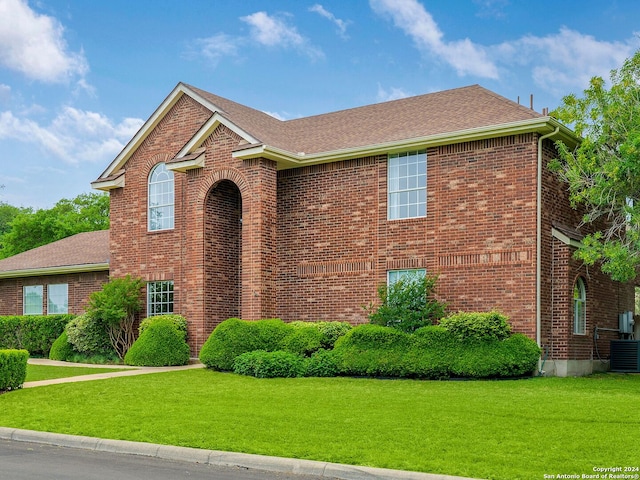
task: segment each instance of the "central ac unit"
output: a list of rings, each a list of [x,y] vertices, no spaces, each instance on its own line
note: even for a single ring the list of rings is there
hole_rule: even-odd
[[[612,340],[610,346],[610,370],[616,372],[640,373],[640,340]]]

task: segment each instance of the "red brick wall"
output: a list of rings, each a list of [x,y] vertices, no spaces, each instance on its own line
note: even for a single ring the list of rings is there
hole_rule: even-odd
[[[81,314],[87,305],[90,294],[101,289],[103,284],[108,281],[108,271],[84,273],[30,277],[11,279],[0,279],[0,315],[23,315],[23,286],[43,285],[43,313],[47,315],[47,286],[54,284],[68,284],[68,302],[70,314]]]

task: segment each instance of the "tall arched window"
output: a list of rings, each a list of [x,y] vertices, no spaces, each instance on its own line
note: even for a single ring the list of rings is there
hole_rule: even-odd
[[[172,229],[174,228],[174,176],[173,172],[167,169],[165,163],[160,163],[153,168],[150,174],[148,184],[148,231],[154,231]]]
[[[573,333],[576,334],[582,335],[586,334],[586,289],[584,280],[579,276],[574,285],[573,296]]]

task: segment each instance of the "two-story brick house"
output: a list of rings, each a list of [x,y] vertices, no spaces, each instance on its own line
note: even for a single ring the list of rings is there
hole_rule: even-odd
[[[234,316],[250,319],[278,317],[288,320],[346,320],[356,324],[368,321],[363,306],[375,300],[378,285],[416,269],[439,275],[438,293],[452,311],[499,309],[510,316],[514,329],[536,339],[545,351],[545,369],[560,375],[589,372],[594,366],[594,327],[618,328],[618,313],[633,309],[633,286],[613,282],[594,268],[589,270],[571,257],[580,239],[578,214],[569,207],[565,188],[549,171],[546,164],[555,154],[553,143],[558,140],[574,145],[578,140],[571,131],[554,120],[476,85],[300,119],[284,121],[180,82],[93,185],[111,194],[111,277],[133,274],[148,281],[148,312],[175,311],[189,320],[189,341],[195,355],[218,322]],[[608,355],[608,338],[618,338],[615,332],[600,334],[598,354]]]

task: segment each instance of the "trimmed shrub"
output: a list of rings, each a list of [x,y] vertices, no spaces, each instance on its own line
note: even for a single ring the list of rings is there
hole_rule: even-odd
[[[244,353],[256,350],[273,351],[280,350],[284,338],[292,332],[293,327],[278,319],[251,321],[242,320],[235,318],[231,318],[224,321],[217,326],[202,347],[199,357],[201,362],[209,368],[222,371],[232,371],[235,358]]]
[[[78,316],[67,324],[65,330],[69,342],[75,351],[86,355],[101,354],[114,351],[105,326],[91,314],[87,313]]]
[[[308,322],[302,321],[295,321],[288,324],[295,328],[303,328],[312,327],[317,329],[321,334],[321,347],[328,350],[333,348],[337,339],[344,335],[353,328],[351,324],[347,322],[329,321]]]
[[[73,349],[73,345],[68,341],[68,334],[64,331],[53,344],[50,350],[49,355],[49,359],[54,360],[63,361],[67,361],[73,357],[77,352]]]
[[[25,349],[29,351],[32,356],[38,355],[47,356],[53,342],[57,339],[64,329],[66,324],[73,318],[73,315],[50,315],[44,316],[29,315],[25,316],[0,316],[0,348],[13,349]]]
[[[0,391],[5,391],[20,388],[24,383],[26,376],[27,363],[29,356],[29,351],[22,349],[8,349],[6,350],[0,350]]]
[[[308,326],[304,327],[294,327],[289,335],[283,339],[282,345],[284,350],[301,356],[308,357],[322,347],[322,335],[319,329],[312,326]]]
[[[439,325],[449,331],[453,335],[460,340],[471,339],[486,339],[503,340],[508,338],[511,333],[511,328],[508,322],[508,317],[496,311],[489,312],[460,312],[449,316],[440,320]]]
[[[185,333],[177,328],[173,320],[166,318],[158,318],[149,323],[124,356],[124,361],[126,365],[145,366],[167,366],[184,365],[188,364],[190,356],[190,350],[185,339]]]
[[[305,376],[310,377],[336,377],[339,373],[339,369],[334,351],[330,350],[321,349],[311,355],[311,357],[307,358],[305,362]]]
[[[233,369],[234,373],[262,378],[299,377],[303,375],[305,371],[305,364],[304,359],[300,356],[290,352],[280,351],[273,351],[269,352],[262,350],[257,350],[244,353],[235,358],[233,365]]]
[[[372,305],[367,308],[371,313],[369,315],[370,323],[394,328],[410,333],[421,327],[430,325],[444,315],[446,306],[435,298],[435,292],[437,276],[433,276],[418,274],[402,278],[390,285],[379,285],[378,294],[380,301],[380,305],[376,307]]]
[[[140,336],[148,326],[155,321],[162,319],[166,319],[172,322],[176,328],[184,333],[186,340],[187,332],[187,328],[188,324],[186,318],[180,315],[176,314],[166,314],[162,315],[159,315],[148,317],[144,319],[140,322],[139,329]]]

